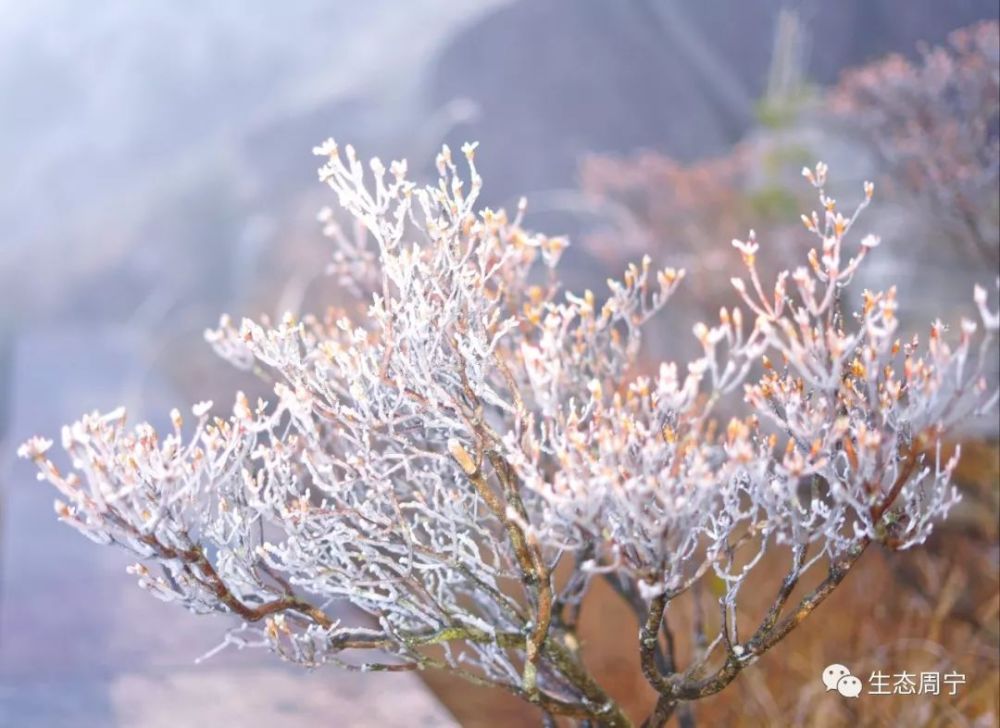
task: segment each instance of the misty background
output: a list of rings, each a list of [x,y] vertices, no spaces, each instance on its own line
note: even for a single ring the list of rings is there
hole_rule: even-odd
[[[265,655],[223,655],[202,666],[192,662],[221,636],[221,619],[200,619],[147,598],[125,573],[126,555],[84,543],[51,515],[51,494],[13,454],[18,442],[35,433],[58,439],[58,428],[85,411],[127,405],[133,420],[161,421],[169,408],[201,399],[227,399],[242,383],[201,339],[222,312],[253,316],[320,304],[337,292],[319,276],[331,250],[314,219],[317,208],[333,202],[316,180],[312,146],[329,136],[355,144],[362,156],[407,157],[417,177],[426,178],[439,145],[478,140],[484,204],[511,207],[522,193],[530,200],[528,225],[582,237],[602,222],[580,208],[580,163],[589,154],[629,155],[648,149],[687,163],[725,154],[738,143],[771,143],[778,134],[825,155],[834,175],[853,186],[875,169],[865,150],[809,121],[777,133],[761,121],[761,104],[783,69],[814,88],[833,84],[844,70],[896,52],[913,57],[921,43],[940,44],[954,29],[997,16],[996,0],[844,0],[840,2],[631,0],[439,0],[255,3],[215,0],[138,3],[128,0],[0,0],[0,448],[0,726],[166,725],[187,715],[216,724],[270,725],[279,720],[323,721],[331,712],[369,706],[357,721],[441,725],[451,720],[415,677],[395,674],[372,683],[329,671],[299,676]],[[989,284],[996,271],[967,265],[936,269],[932,284],[913,271],[918,286],[941,286],[936,299],[963,306],[973,278]],[[876,218],[890,252],[872,276],[901,271],[908,225],[924,225],[888,208]],[[576,246],[567,257],[569,285],[603,280],[600,256]],[[782,45],[779,17],[795,17],[795,43]],[[793,53],[776,66],[776,50]]]

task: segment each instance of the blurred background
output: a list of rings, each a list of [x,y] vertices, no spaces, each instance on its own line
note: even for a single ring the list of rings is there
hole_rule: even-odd
[[[255,387],[214,358],[201,333],[223,313],[272,316],[336,303],[343,295],[323,273],[331,251],[315,220],[317,208],[333,202],[316,180],[312,146],[329,136],[355,145],[363,156],[406,157],[418,177],[428,177],[439,145],[478,139],[485,205],[511,207],[528,196],[528,226],[572,237],[562,272],[568,287],[601,289],[605,277],[648,252],[658,263],[687,267],[692,277],[647,344],[646,362],[686,357],[691,321],[729,302],[730,239],[757,229],[764,269],[799,265],[810,242],[797,217],[814,206],[798,170],[820,159],[830,164],[833,194],[848,208],[861,199],[861,180],[876,181],[876,200],[861,226],[884,237],[857,288],[899,284],[904,326],[922,332],[931,319],[972,315],[972,284],[995,291],[998,260],[998,40],[996,0],[919,1],[553,0],[291,0],[280,4],[210,0],[137,3],[130,0],[0,0],[0,480],[0,726],[315,725],[371,725],[514,725],[538,723],[531,709],[441,678],[298,672],[258,654],[225,654],[194,665],[220,638],[225,620],[195,617],[147,598],[124,572],[128,555],[86,544],[51,515],[51,494],[12,453],[31,434],[53,435],[84,411],[126,404],[133,418],[160,422],[171,407]],[[694,713],[705,725],[884,725],[900,719],[935,725],[998,725],[997,424],[977,421],[966,430],[965,503],[927,548],[911,554],[873,554],[825,608],[825,622],[802,629],[722,694],[699,704]],[[853,709],[822,694],[819,673],[831,661],[909,671],[945,666],[969,674],[960,699],[890,698]],[[632,652],[618,649],[626,613],[599,591],[589,612],[593,666],[633,710],[649,704]]]

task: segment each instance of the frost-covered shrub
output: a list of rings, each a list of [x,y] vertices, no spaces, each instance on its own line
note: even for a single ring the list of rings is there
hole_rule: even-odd
[[[865,292],[852,313],[847,286],[878,238],[846,242],[873,191],[867,184],[858,211],[846,218],[824,192],[826,169],[805,170],[824,210],[802,218],[817,242],[804,264],[766,287],[756,270],[757,240],[733,241],[746,272],[732,281],[739,298],[713,325],[693,325],[703,355],[685,366],[666,362],[653,377],[633,374],[643,325],[662,308],[684,277],[684,271],[632,265],[603,295],[561,293],[554,270],[567,241],[524,231],[518,214],[474,208],[481,183],[468,145],[466,179],[445,147],[438,159],[439,181],[425,188],[407,181],[405,163],[364,165],[330,140],[315,151],[328,159],[319,174],[367,234],[343,235],[329,210],[320,215],[339,244],[331,270],[368,302],[367,315],[356,321],[331,313],[268,326],[225,318],[207,339],[230,362],[274,381],[274,402],[251,402],[238,393],[230,416],[212,416],[210,403],[195,405],[193,426],[174,410],[172,431],[160,434],[146,423],[129,430],[123,410],[86,416],[62,432],[73,470],[65,474],[46,456],[52,442],[34,437],[20,450],[60,492],[57,516],[98,543],[117,543],[140,557],[132,568],[142,588],[197,613],[228,612],[240,619],[222,645],[268,647],[287,659],[311,666],[333,663],[362,670],[440,669],[517,694],[550,714],[630,726],[630,719],[585,668],[575,630],[582,601],[594,579],[607,579],[636,612],[641,631],[621,636],[636,643],[645,677],[661,697],[646,725],[661,725],[680,703],[715,693],[797,626],[836,587],[872,542],[900,549],[922,542],[959,497],[950,479],[959,455],[942,456],[940,442],[948,427],[995,404],[995,386],[981,375],[999,324],[981,289],[975,294],[983,325],[963,320],[953,333],[938,321],[924,342],[897,340],[896,291]],[[681,665],[665,610],[707,579],[718,596],[718,620],[698,622],[690,664]],[[769,609],[748,632],[739,599],[749,576],[770,550],[790,561]],[[373,617],[366,627],[343,624],[331,615],[337,602],[349,602]],[[744,401],[744,416],[719,424],[712,412],[724,398]],[[795,589],[807,577],[815,587]]]

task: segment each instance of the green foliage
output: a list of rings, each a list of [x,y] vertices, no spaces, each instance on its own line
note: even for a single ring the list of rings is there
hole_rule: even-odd
[[[810,85],[804,85],[790,93],[777,97],[762,97],[757,103],[755,109],[755,115],[759,124],[767,129],[776,130],[785,129],[793,125],[808,102],[817,96],[814,90]]]
[[[782,186],[775,184],[769,184],[747,193],[746,200],[755,217],[764,221],[770,221],[788,219],[794,215],[798,209],[798,202],[794,195]]]

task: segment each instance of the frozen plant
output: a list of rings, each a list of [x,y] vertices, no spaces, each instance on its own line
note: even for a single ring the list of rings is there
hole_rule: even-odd
[[[599,214],[603,222],[581,240],[584,250],[597,256],[612,269],[648,253],[654,264],[665,263],[684,268],[699,284],[684,289],[687,305],[672,304],[672,317],[696,320],[714,316],[721,306],[730,304],[732,296],[731,277],[744,271],[742,263],[729,246],[718,244],[732,237],[733,232],[751,225],[769,242],[756,258],[760,275],[770,278],[787,265],[787,261],[804,255],[808,247],[794,214],[809,197],[802,194],[801,202],[788,193],[780,177],[795,179],[798,167],[777,161],[783,152],[772,140],[738,144],[723,155],[686,164],[657,152],[646,151],[627,157],[595,153],[583,159],[580,169],[580,186],[591,211]],[[657,363],[656,357],[668,353],[671,358],[687,358],[700,350],[695,341],[672,342],[669,351],[662,347],[645,347],[642,363]],[[770,170],[761,178],[760,167]]]
[[[19,449],[60,492],[57,516],[97,543],[122,545],[139,558],[130,569],[143,589],[197,613],[230,613],[239,620],[222,645],[262,646],[303,665],[391,671],[439,669],[521,696],[545,713],[614,726],[634,723],[585,667],[576,630],[585,595],[595,579],[606,579],[636,612],[640,633],[624,629],[659,700],[643,725],[660,726],[683,704],[718,692],[804,620],[837,586],[872,542],[898,550],[921,543],[959,497],[950,479],[959,455],[942,453],[942,436],[952,425],[995,404],[998,395],[981,373],[999,325],[982,289],[975,294],[983,325],[963,320],[954,333],[937,321],[925,341],[898,341],[895,290],[863,293],[856,313],[846,307],[851,278],[879,239],[846,242],[873,191],[869,183],[857,212],[846,217],[824,191],[826,168],[803,171],[818,192],[823,211],[802,218],[817,242],[806,263],[766,288],[756,270],[757,240],[734,241],[746,273],[733,281],[740,303],[721,310],[718,323],[693,325],[703,355],[685,366],[665,362],[652,377],[633,372],[643,325],[663,307],[685,272],[631,265],[605,295],[560,293],[554,270],[567,242],[522,230],[523,203],[514,216],[474,207],[481,186],[471,145],[464,146],[466,177],[445,147],[437,159],[439,181],[424,188],[407,181],[405,162],[361,164],[353,149],[327,141],[315,151],[326,159],[319,175],[367,234],[344,235],[329,210],[320,214],[339,246],[331,269],[367,300],[367,315],[356,321],[332,313],[268,325],[225,318],[207,338],[224,358],[275,381],[273,403],[236,396],[230,416],[212,416],[210,402],[195,405],[193,426],[174,410],[171,431],[158,434],[148,423],[127,429],[124,410],[86,415],[61,433],[73,470],[63,472],[46,456],[52,442],[34,437]],[[770,552],[788,561],[786,575],[760,618],[741,612],[741,594],[756,565]],[[708,579],[718,607],[694,622],[693,652],[683,665],[666,614],[685,595],[698,601]],[[712,416],[717,402],[742,396],[745,415],[719,425]],[[365,625],[348,625],[335,616],[344,601],[371,615]]]

